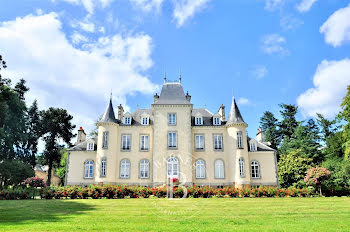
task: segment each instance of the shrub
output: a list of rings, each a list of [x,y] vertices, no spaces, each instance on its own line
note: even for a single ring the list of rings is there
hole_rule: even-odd
[[[30,186],[31,187],[37,188],[40,187],[46,187],[46,185],[43,179],[38,177],[29,177],[31,178],[27,178],[25,181],[25,184]]]

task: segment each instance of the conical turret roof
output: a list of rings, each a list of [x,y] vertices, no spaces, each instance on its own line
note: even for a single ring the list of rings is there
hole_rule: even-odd
[[[112,122],[117,123],[117,120],[116,120],[113,108],[112,102],[112,98],[110,98],[109,104],[108,104],[104,114],[101,119],[100,122]]]
[[[245,123],[241,114],[237,105],[234,97],[233,97],[230,111],[229,116],[227,122],[227,124],[236,123]]]

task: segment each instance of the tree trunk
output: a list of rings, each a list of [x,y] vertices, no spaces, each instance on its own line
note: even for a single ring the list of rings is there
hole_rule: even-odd
[[[50,159],[49,163],[48,167],[49,165],[48,172],[48,176],[46,184],[48,186],[52,185],[51,184],[51,175],[52,171],[53,161],[51,160]]]

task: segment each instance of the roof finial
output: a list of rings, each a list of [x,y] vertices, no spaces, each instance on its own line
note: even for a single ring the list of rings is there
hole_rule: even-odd
[[[166,70],[164,73],[164,85],[166,82]]]
[[[110,99],[112,99],[112,88],[110,94]]]
[[[181,74],[181,69],[180,67],[179,74],[179,83],[181,84],[182,79]]]

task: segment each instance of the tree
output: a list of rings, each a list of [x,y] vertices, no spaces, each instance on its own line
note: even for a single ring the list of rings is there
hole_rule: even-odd
[[[275,117],[270,111],[266,111],[260,119],[260,126],[263,131],[264,131],[265,135],[265,140],[271,143],[271,147],[276,150],[277,150],[277,148],[280,143],[280,137],[278,131],[278,121]]]
[[[289,139],[293,134],[295,130],[299,124],[297,120],[296,119],[296,115],[298,108],[296,105],[283,104],[278,105],[282,108],[280,111],[282,118],[282,120],[279,125],[280,131],[281,140],[285,139]]]
[[[350,86],[348,86],[347,89],[347,93],[343,100],[343,101],[341,104],[341,106],[343,110],[339,115],[339,118],[343,119],[346,123],[343,128],[343,135],[344,141],[343,146],[346,160],[347,159],[350,157]]]
[[[303,157],[300,153],[302,153],[300,149],[296,150],[293,150],[286,154],[282,154],[278,163],[278,173],[280,186],[285,188],[291,186],[301,187],[305,185],[304,180],[305,175],[307,170],[311,168],[312,160],[313,159]]]
[[[34,171],[30,165],[19,160],[11,159],[13,160],[6,159],[1,161],[0,162],[0,189],[3,182],[5,187],[6,187],[10,185],[18,185],[24,182],[24,180],[35,175]]]
[[[59,142],[61,140],[69,146],[71,145],[70,141],[74,135],[72,132],[75,127],[71,121],[73,118],[65,109],[55,108],[50,107],[48,110],[42,111],[40,113],[42,120],[42,131],[43,139],[45,143],[45,149],[43,153],[44,163],[49,166],[48,172],[48,176],[47,183],[48,187],[51,183],[51,176],[53,165],[57,166],[60,162],[61,156],[60,152],[63,147]]]
[[[68,152],[67,149],[62,149],[60,152],[61,158],[59,166],[55,169],[55,173],[60,177],[62,185],[63,184],[65,183],[66,169],[67,160],[68,156]]]
[[[327,139],[334,134],[336,130],[335,125],[335,120],[329,120],[325,118],[324,117],[322,114],[317,113],[317,119],[316,119],[319,126],[321,135],[321,139],[327,144]]]
[[[306,177],[305,175],[304,181],[307,186],[313,186],[319,189],[320,195],[322,195],[322,186],[327,179],[329,179],[331,172],[325,168],[320,167],[316,167],[314,168],[310,168],[307,172]]]

